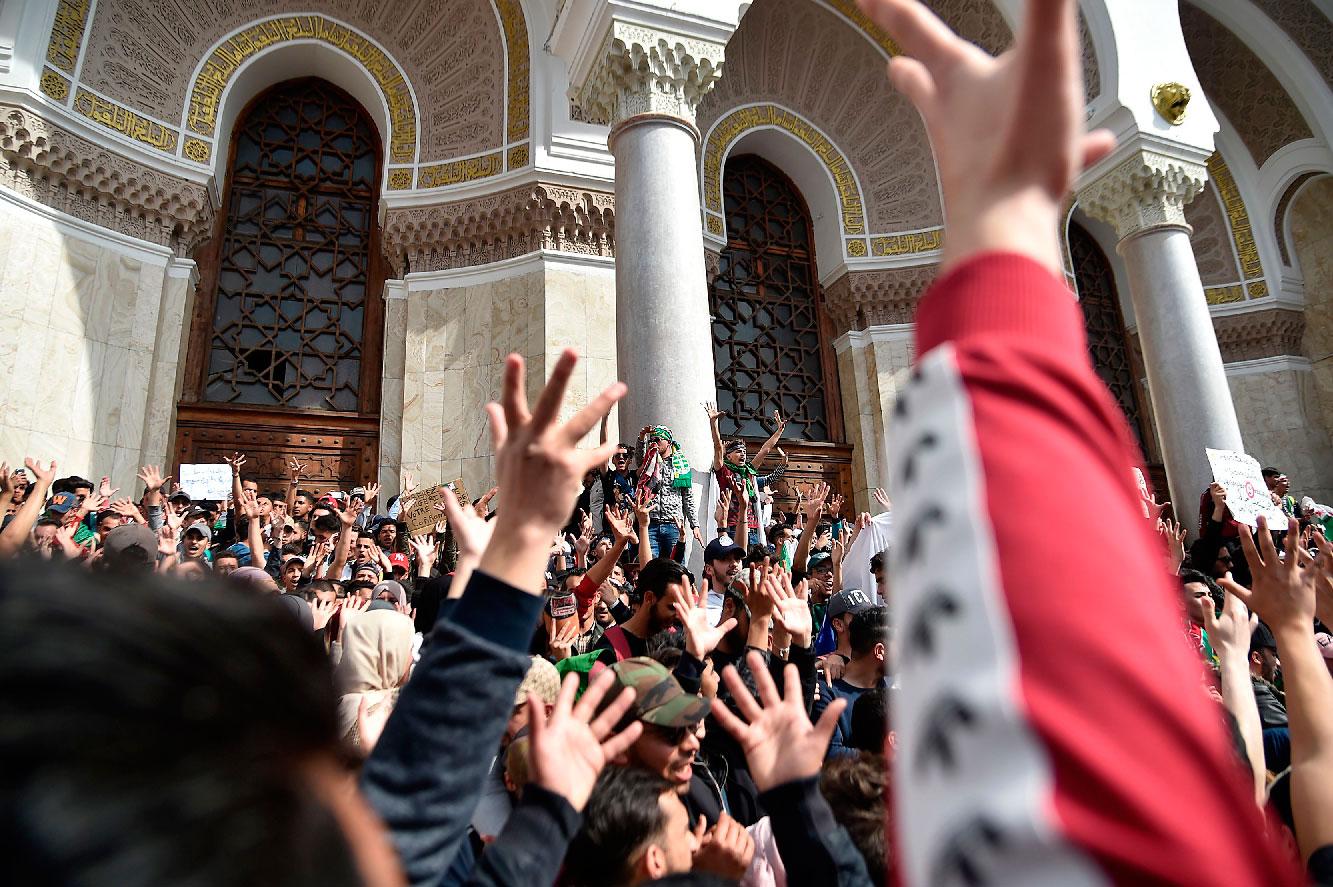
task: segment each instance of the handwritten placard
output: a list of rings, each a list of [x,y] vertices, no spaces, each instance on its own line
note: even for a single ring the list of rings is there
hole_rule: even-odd
[[[1286,529],[1286,516],[1280,507],[1273,503],[1271,495],[1263,479],[1259,462],[1247,454],[1208,448],[1206,452],[1215,479],[1226,491],[1226,503],[1234,520],[1257,528],[1257,517],[1264,515],[1270,529]]]
[[[195,501],[204,500],[223,501],[232,494],[232,478],[230,465],[225,464],[182,464],[178,466],[179,483],[183,490]]]
[[[453,490],[461,504],[466,508],[470,502],[462,480],[460,478],[447,484],[418,491],[412,495],[412,506],[399,517],[407,525],[410,536],[433,532],[437,523],[444,521],[444,514],[434,507],[438,503],[442,503],[445,488]]]

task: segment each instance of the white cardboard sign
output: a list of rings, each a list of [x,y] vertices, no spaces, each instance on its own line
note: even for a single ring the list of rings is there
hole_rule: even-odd
[[[1226,492],[1226,503],[1234,520],[1257,528],[1257,518],[1261,515],[1265,516],[1270,530],[1286,529],[1286,516],[1280,507],[1273,503],[1271,495],[1263,479],[1259,462],[1247,454],[1208,448],[1206,452],[1216,482],[1222,485]]]
[[[232,494],[232,478],[230,465],[225,464],[182,464],[178,466],[179,482],[182,488],[194,501],[205,500],[223,501]]]

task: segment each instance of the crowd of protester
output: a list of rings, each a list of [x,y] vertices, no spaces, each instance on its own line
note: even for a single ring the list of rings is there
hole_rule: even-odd
[[[571,414],[561,412],[577,356],[567,350],[530,407],[522,357],[507,358],[500,402],[488,404],[497,486],[472,502],[406,477],[391,498],[370,481],[344,490],[308,477],[298,461],[280,488],[263,488],[233,454],[231,497],[198,502],[154,465],[142,466],[133,495],[34,460],[0,468],[0,745],[7,884],[644,884],[1333,883],[1333,556],[1327,507],[1293,497],[1281,471],[1264,472],[1287,527],[1238,524],[1218,483],[1203,493],[1193,533],[1132,479],[1137,457],[1118,412],[1088,363],[1077,307],[1064,288],[1052,223],[1076,169],[1111,150],[1106,136],[1083,136],[1073,0],[1032,0],[1016,50],[993,61],[909,0],[866,0],[864,8],[907,52],[889,70],[930,127],[952,220],[942,275],[917,317],[918,364],[894,411],[893,494],[872,490],[877,515],[855,513],[824,483],[802,488],[793,514],[773,508],[787,466],[781,414],[758,451],[722,437],[717,407],[702,404],[714,433],[711,465],[690,465],[669,426],[646,426],[632,444],[608,441],[607,414],[627,392],[618,382]],[[1069,526],[1099,527],[1095,541],[1070,545]],[[432,527],[406,521],[439,497]]]

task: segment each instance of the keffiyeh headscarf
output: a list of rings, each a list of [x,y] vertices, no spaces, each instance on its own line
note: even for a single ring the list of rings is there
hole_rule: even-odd
[[[730,458],[724,458],[723,463],[725,467],[743,480],[748,498],[755,500],[758,496],[757,478],[759,473],[750,461],[739,464],[733,463]],[[734,441],[725,448],[726,455],[744,449],[744,442]]]
[[[654,476],[661,470],[665,469],[669,474],[671,486],[677,488],[689,488],[692,483],[692,472],[688,461],[681,451],[679,444],[675,440],[669,427],[657,425],[651,428],[646,435],[648,439],[669,441],[672,445],[668,466],[659,466],[658,462],[663,459],[655,448],[648,448],[643,461],[641,477]]]

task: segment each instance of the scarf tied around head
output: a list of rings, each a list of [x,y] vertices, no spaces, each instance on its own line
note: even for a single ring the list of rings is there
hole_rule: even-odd
[[[667,472],[671,486],[677,488],[689,488],[692,483],[692,473],[690,465],[668,427],[661,425],[650,427],[645,436],[651,440],[665,440],[672,444],[668,465],[659,465],[664,460],[656,447],[646,447],[640,478],[640,486],[644,484],[647,478],[655,476],[663,469]]]

